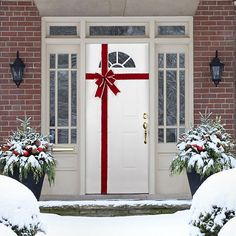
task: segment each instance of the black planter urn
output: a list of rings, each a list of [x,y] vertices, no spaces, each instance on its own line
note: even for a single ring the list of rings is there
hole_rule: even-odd
[[[45,174],[44,176],[43,174],[39,179],[37,183],[36,182],[34,179],[33,174],[34,173],[29,172],[27,176],[27,178],[23,178],[21,182],[19,178],[19,173],[18,171],[14,171],[13,175],[9,174],[9,178],[10,177],[18,181],[24,185],[31,190],[38,201],[40,201],[39,200],[41,193],[43,183]]]
[[[202,176],[197,173],[196,172],[195,170],[191,170],[191,172],[187,172],[187,175],[190,188],[191,192],[192,197],[193,196],[202,183],[210,176],[205,177],[207,176]]]

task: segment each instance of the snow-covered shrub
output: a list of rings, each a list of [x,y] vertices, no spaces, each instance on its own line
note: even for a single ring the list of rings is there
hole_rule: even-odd
[[[185,170],[189,172],[194,169],[196,172],[202,176],[208,176],[214,173],[224,170],[236,167],[236,162],[235,157],[233,153],[233,148],[234,146],[230,138],[230,136],[225,130],[223,126],[219,117],[216,117],[215,120],[210,119],[211,113],[203,115],[200,112],[201,118],[201,125],[192,128],[186,132],[182,134],[177,145],[178,150],[178,154],[173,160],[171,164],[170,169],[172,174],[178,173],[178,174]]]
[[[19,236],[34,236],[38,232],[44,232],[42,225],[40,217],[40,213],[37,201],[32,192],[26,187],[17,181],[13,179],[6,176],[0,175],[0,225],[3,224],[11,229]],[[0,235],[5,235],[0,233]]]
[[[51,154],[50,149],[49,136],[44,136],[31,127],[30,126],[30,118],[26,118],[23,120],[18,119],[21,123],[19,128],[11,135],[6,145],[2,146],[0,149],[0,174],[1,172],[5,175],[11,175],[15,172],[19,173],[19,179],[27,178],[28,173],[32,173],[37,184],[40,177],[46,174],[48,178],[50,185],[54,180],[56,163],[54,158]]]
[[[218,235],[219,236],[231,236],[236,235],[236,217],[233,218],[226,223],[220,231]]]
[[[192,201],[192,205],[190,209],[190,219],[189,223],[193,226],[191,236],[198,236],[202,235],[207,236],[217,236],[221,228],[232,218],[236,215],[236,191],[234,191],[234,187],[236,179],[236,169],[232,169],[217,173],[211,176],[202,184],[194,195]],[[200,233],[196,233],[196,228],[194,229],[195,226],[199,229]]]

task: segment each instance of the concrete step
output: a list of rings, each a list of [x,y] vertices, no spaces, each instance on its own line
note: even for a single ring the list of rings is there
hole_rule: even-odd
[[[83,200],[81,201],[40,201],[39,204],[41,212],[46,213],[52,213],[61,215],[80,216],[104,217],[119,216],[144,215],[149,215],[162,214],[173,213],[177,211],[182,210],[189,209],[191,205],[191,200],[91,200],[89,201]]]

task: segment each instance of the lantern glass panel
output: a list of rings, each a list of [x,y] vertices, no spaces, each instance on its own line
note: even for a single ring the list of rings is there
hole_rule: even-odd
[[[212,70],[213,74],[212,72],[213,78],[213,80],[216,81],[220,80],[220,66],[212,66]]]

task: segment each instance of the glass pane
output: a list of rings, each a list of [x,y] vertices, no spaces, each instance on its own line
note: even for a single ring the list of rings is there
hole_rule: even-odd
[[[77,67],[77,54],[71,54],[71,67],[72,69],[76,69]]]
[[[160,53],[158,55],[158,68],[164,68],[164,54]]]
[[[181,53],[179,55],[179,67],[181,68],[185,68],[185,54]]]
[[[73,144],[77,143],[77,134],[76,129],[71,129],[71,143]]]
[[[68,54],[58,54],[58,67],[59,69],[64,68],[69,68],[69,58]]]
[[[177,142],[177,129],[175,128],[167,128],[166,131],[166,141],[167,143],[172,142]]]
[[[58,129],[58,144],[68,144],[68,129]]]
[[[179,78],[180,82],[179,87],[180,85],[180,106],[179,104],[180,109],[179,114],[180,112],[180,125],[184,125],[185,123],[185,71],[180,71],[179,74]]]
[[[177,54],[166,54],[166,67],[169,68],[177,68]]]
[[[118,52],[118,63],[122,64],[130,57],[128,55],[122,52]]]
[[[50,74],[50,126],[55,126],[55,71],[51,71]]]
[[[77,124],[77,94],[77,73],[76,71],[72,71],[71,74],[71,124],[72,126],[76,126]]]
[[[66,71],[59,71],[58,74],[58,126],[68,126],[68,72]]]
[[[185,35],[185,26],[158,26],[158,35]]]
[[[77,35],[77,27],[75,26],[50,26],[49,29],[49,34],[52,36],[60,36],[65,35],[63,36],[73,35]]]
[[[176,71],[167,71],[166,78],[166,124],[169,125],[176,125],[177,119],[177,84],[176,75]]]
[[[89,32],[90,36],[126,36],[124,35],[133,36],[138,36],[145,35],[145,26],[90,26],[89,28]]]
[[[185,132],[185,128],[180,128],[179,131],[179,136],[180,136]]]
[[[55,129],[50,129],[50,143],[54,143],[55,145]]]
[[[158,74],[158,125],[164,125],[164,73],[163,71],[159,71]]]
[[[159,128],[158,131],[158,141],[159,143],[163,143],[164,141],[164,129],[163,128]]]
[[[124,65],[124,67],[129,68],[135,68],[135,64],[132,58],[130,58]]]
[[[55,67],[55,54],[50,54],[50,69],[54,69]]]
[[[117,60],[117,52],[111,52],[113,53],[109,53],[109,62],[112,64],[116,64]]]

